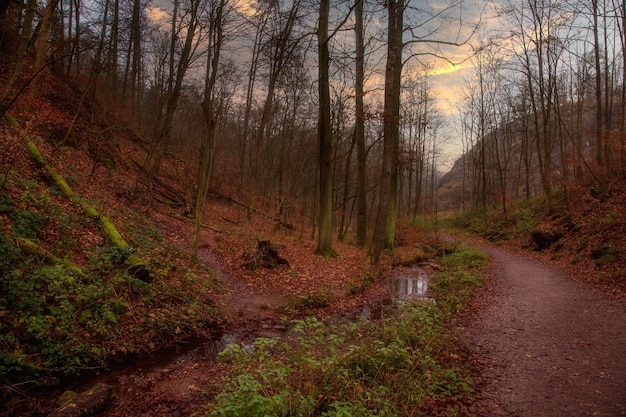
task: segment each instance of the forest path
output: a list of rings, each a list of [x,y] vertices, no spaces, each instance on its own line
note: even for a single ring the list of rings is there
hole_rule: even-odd
[[[623,302],[610,298],[579,282],[569,279],[561,273],[526,257],[490,247],[480,247],[493,258],[495,275],[491,286],[479,301],[484,304],[470,320],[465,333],[465,340],[470,347],[470,357],[480,375],[476,378],[477,398],[473,408],[477,416],[539,417],[566,416],[626,416],[626,306]]]

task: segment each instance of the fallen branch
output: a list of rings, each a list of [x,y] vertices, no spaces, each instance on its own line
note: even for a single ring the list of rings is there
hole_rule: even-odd
[[[195,220],[185,217],[173,212],[166,212],[159,210],[157,210],[158,212],[163,214],[191,224],[195,224]],[[218,233],[224,233],[224,230],[222,230],[216,227],[206,224],[202,224],[200,225],[202,228],[206,228]]]
[[[290,223],[286,222],[278,217],[266,213],[254,207],[243,202],[239,201],[232,197],[228,196],[228,197],[224,196],[227,200],[231,202],[249,210],[263,217],[267,218],[276,222],[281,226],[292,231],[295,227]]]
[[[49,165],[33,141],[21,127],[15,118],[9,115],[4,115],[10,124],[18,133],[25,143],[34,160],[46,171],[63,195],[70,199],[73,203],[81,207],[84,213],[89,217],[99,221],[101,233],[115,247],[122,249],[130,250],[130,246],[123,238],[111,220],[107,217],[102,215],[91,205],[74,192],[64,179]],[[153,278],[145,263],[135,253],[129,253],[126,259],[129,273],[141,280],[145,282],[152,282]]]
[[[157,192],[162,195],[162,197],[171,201],[171,203],[164,202],[162,203],[180,206],[184,206],[186,203],[185,198],[178,193],[178,191],[169,186],[167,183],[157,176],[154,179],[154,185],[153,190]],[[131,158],[131,160],[135,165],[142,173],[142,174],[147,175],[146,171],[142,164]]]

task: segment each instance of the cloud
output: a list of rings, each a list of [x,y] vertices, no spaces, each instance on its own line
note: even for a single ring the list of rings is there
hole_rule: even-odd
[[[156,26],[162,27],[167,26],[170,18],[169,14],[166,10],[161,7],[157,6],[153,6],[146,9],[146,14],[149,22]]]
[[[256,0],[235,0],[235,9],[241,14],[249,17],[255,15],[258,11],[258,4]]]
[[[437,76],[448,75],[457,73],[462,72],[467,69],[473,68],[472,64],[468,62],[462,64],[456,65],[445,62],[443,62],[438,66],[433,68],[427,71],[428,76]]]

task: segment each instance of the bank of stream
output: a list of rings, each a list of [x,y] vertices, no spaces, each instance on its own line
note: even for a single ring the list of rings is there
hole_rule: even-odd
[[[116,375],[108,375],[106,379],[115,387],[115,399],[103,416],[123,416],[128,403],[134,403],[128,399],[136,395],[137,383],[170,398],[172,402],[178,401],[182,404],[202,396],[209,380],[208,376],[212,376],[222,371],[222,366],[217,360],[218,355],[230,344],[238,344],[245,350],[252,351],[256,338],[281,338],[288,332],[290,324],[287,320],[271,318],[270,310],[283,310],[287,299],[266,294],[257,295],[249,293],[245,296],[247,308],[246,314],[252,315],[244,328],[234,328],[210,340],[197,340],[186,346],[178,346],[178,351],[165,360],[161,357],[151,362],[135,362],[131,367]],[[373,302],[359,307],[352,311],[348,311],[326,318],[328,322],[342,323],[356,320],[371,321],[387,317],[395,312],[400,305],[407,302],[422,303],[434,302],[428,290],[428,281],[436,269],[436,265],[426,263],[393,269],[385,277],[382,283],[385,289],[382,296]],[[250,306],[257,306],[259,315],[251,314]],[[162,411],[173,412],[169,409]]]
[[[262,293],[256,294],[253,289],[236,282],[223,268],[216,269],[231,290],[222,303],[234,326],[210,339],[196,338],[139,358],[133,359],[110,369],[95,370],[92,375],[66,385],[62,389],[81,393],[98,384],[106,384],[112,387],[113,394],[108,408],[96,414],[101,416],[156,415],[184,416],[194,412],[198,404],[208,403],[222,389],[217,384],[221,373],[225,372],[225,366],[217,361],[218,354],[228,345],[232,343],[241,345],[245,349],[252,349],[256,338],[280,338],[287,333],[290,324],[288,319],[278,318],[293,299],[282,295]],[[349,311],[345,311],[326,318],[328,322],[373,321],[391,315],[404,302],[427,303],[432,302],[428,288],[428,280],[437,268],[435,264],[423,263],[391,270],[379,284],[385,288],[374,301]],[[62,393],[61,389],[54,388],[47,392],[37,394],[31,398],[13,398],[15,405],[7,407],[9,415],[45,415],[53,409],[58,408],[58,399]],[[204,261],[212,263],[216,260],[205,257]]]

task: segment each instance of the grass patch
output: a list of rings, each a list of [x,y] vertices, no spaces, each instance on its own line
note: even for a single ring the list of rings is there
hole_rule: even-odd
[[[450,317],[464,308],[473,287],[481,285],[483,281],[480,270],[487,256],[472,248],[457,245],[454,250],[449,250],[440,260],[444,270],[432,280],[436,303],[421,305],[407,303],[402,306],[397,315],[376,321],[331,325],[313,318],[293,322],[293,327],[285,339],[257,339],[252,348],[232,343],[220,355],[220,360],[230,365],[231,372],[224,382],[225,390],[218,395],[214,404],[206,405],[205,416],[402,416],[428,415],[429,405],[435,402],[443,403],[470,395],[472,390],[468,373],[453,352],[455,348],[454,333],[446,326]]]

